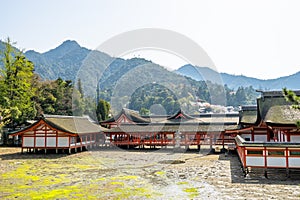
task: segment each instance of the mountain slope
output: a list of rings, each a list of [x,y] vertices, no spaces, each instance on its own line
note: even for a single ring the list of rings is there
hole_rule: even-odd
[[[48,79],[53,80],[59,78],[59,77],[65,80],[75,80],[78,71],[82,65],[87,56],[92,52],[92,51],[80,46],[77,42],[68,40],[64,42],[59,46],[49,51],[42,54],[34,51],[29,51],[25,52],[25,56],[35,64],[35,72],[40,75],[44,79]],[[105,60],[109,63],[112,58],[108,55],[99,51],[95,51],[93,56],[97,57],[96,62],[90,64],[97,68],[99,65],[103,65],[103,63],[97,63],[97,59],[101,61]]]
[[[278,78],[274,79],[263,80],[240,75],[232,75],[225,73],[219,73],[209,68],[205,67],[201,67],[189,65],[185,65],[180,68],[174,71],[174,72],[184,76],[190,77],[196,80],[209,80],[216,83],[216,79],[221,78],[224,84],[225,84],[230,88],[236,89],[241,86],[246,87],[251,86],[256,89],[271,90],[280,90],[285,87],[292,89],[300,89],[300,72],[296,73],[292,75]]]
[[[39,53],[32,50],[25,52],[25,56],[35,64],[35,72],[40,75],[44,79],[48,79],[53,80],[59,77],[65,80],[70,80],[75,81],[77,76],[83,80],[89,80],[89,87],[97,85],[97,81],[100,81],[101,89],[106,89],[115,84],[122,76],[138,66],[151,63],[151,62],[141,58],[137,58],[126,60],[119,58],[114,58],[100,51],[93,51],[80,46],[76,41],[67,40],[57,47],[44,53]],[[196,80],[208,80],[219,83],[225,84],[230,88],[236,89],[240,86],[246,87],[251,86],[256,89],[271,90],[279,89],[280,90],[284,87],[292,89],[299,89],[300,72],[289,76],[282,77],[275,79],[263,80],[239,75],[239,76],[223,73],[219,73],[207,67],[199,67],[190,65],[186,65],[173,72],[181,75],[190,77]],[[165,76],[177,79],[172,72],[166,73],[164,72]],[[0,51],[3,51],[5,47],[3,42],[0,41]],[[92,91],[88,91],[89,94]]]

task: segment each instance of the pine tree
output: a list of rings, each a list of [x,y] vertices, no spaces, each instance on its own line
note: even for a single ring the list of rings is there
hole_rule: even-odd
[[[283,93],[287,101],[291,102],[292,104],[293,102],[293,107],[296,109],[300,109],[300,97],[299,97],[291,90],[286,89],[288,88],[283,88]]]
[[[34,72],[33,74],[34,67],[33,63],[27,60],[23,53],[15,51],[11,43],[9,37],[5,43],[4,57],[3,60],[4,68],[1,72],[0,85],[0,102],[4,109],[10,109],[10,121],[9,126],[13,127],[18,124],[23,123],[26,119],[35,117],[36,111],[32,100],[34,96],[35,89],[33,86],[33,82]]]
[[[96,111],[97,117],[98,120],[101,121],[108,119],[110,110],[110,104],[106,101],[102,99],[100,99],[98,103]]]

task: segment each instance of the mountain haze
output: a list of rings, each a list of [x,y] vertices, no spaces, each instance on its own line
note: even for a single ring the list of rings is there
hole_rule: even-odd
[[[269,90],[280,90],[284,87],[291,89],[300,89],[300,72],[294,74],[289,76],[286,76],[275,79],[269,79],[265,80],[254,78],[249,77],[241,75],[233,75],[225,73],[219,73],[207,67],[202,67],[194,66],[189,64],[183,66],[175,71],[175,73],[186,76],[198,81],[201,80],[209,80],[213,82],[220,77],[224,84],[225,84],[230,88],[236,89],[241,86],[246,87],[251,86],[256,89]]]
[[[140,65],[149,64],[155,64],[151,67],[156,67],[160,66],[142,58],[125,59],[112,57],[104,52],[97,51],[93,51],[81,46],[75,41],[67,40],[57,47],[44,53],[40,53],[33,50],[25,51],[25,56],[35,64],[35,72],[41,76],[44,79],[54,80],[60,77],[65,80],[70,80],[75,81],[82,67],[85,66],[85,75],[79,78],[86,79],[95,79],[92,84],[96,85],[97,80],[100,82],[103,88],[107,88],[107,86],[113,84],[125,74]],[[292,75],[278,78],[265,80],[239,75],[233,75],[225,73],[219,73],[216,71],[206,67],[193,66],[188,64],[172,72],[160,69],[155,73],[162,73],[169,80],[173,79],[179,81],[178,76],[186,76],[198,81],[201,80],[209,80],[213,82],[219,82],[220,80],[230,88],[235,89],[241,86],[246,87],[251,86],[256,89],[269,90],[280,90],[284,87],[291,89],[299,89],[300,72],[296,73]],[[3,51],[5,47],[3,42],[0,41],[0,50]]]

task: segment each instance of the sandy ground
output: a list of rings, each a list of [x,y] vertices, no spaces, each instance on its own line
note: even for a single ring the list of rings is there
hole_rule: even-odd
[[[0,148],[0,199],[300,199],[300,171],[292,171],[289,179],[285,177],[285,171],[271,170],[267,179],[263,176],[263,172],[258,170],[253,171],[245,178],[243,174],[237,155],[233,154],[215,154],[207,155],[207,151],[195,152],[175,153],[171,150],[134,150],[128,151],[117,149],[104,149],[81,152],[69,155],[63,154],[20,154],[20,148]]]

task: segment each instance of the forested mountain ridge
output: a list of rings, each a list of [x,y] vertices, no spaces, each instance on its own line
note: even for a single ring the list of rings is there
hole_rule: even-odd
[[[25,52],[25,56],[35,64],[35,72],[40,75],[42,79],[54,80],[60,77],[64,80],[70,80],[74,81],[76,77],[77,73],[81,66],[84,60],[92,50],[82,47],[75,41],[67,40],[57,47],[44,53],[39,53],[32,50]],[[112,58],[108,55],[99,51],[92,52],[99,58],[98,60],[111,60]],[[103,63],[92,63],[93,67],[98,67]]]
[[[24,123],[29,119],[36,119],[42,114],[71,115],[89,115],[92,119],[105,120],[109,113],[117,113],[124,107],[138,111],[144,114],[165,114],[170,115],[181,109],[188,113],[195,114],[202,112],[210,112],[223,113],[229,111],[226,106],[237,108],[239,104],[254,104],[256,93],[253,88],[239,88],[235,91],[225,86],[207,81],[197,81],[170,71],[163,67],[142,58],[121,59],[111,57],[107,54],[82,48],[74,41],[67,41],[58,47],[43,54],[29,50],[24,54],[12,46],[8,38],[3,48],[1,63],[2,67],[0,79],[0,100],[1,105],[0,112],[5,114],[5,125],[13,129],[18,125]],[[71,80],[62,80],[69,76]]]
[[[84,47],[82,47],[75,41],[67,40],[57,47],[44,53],[39,53],[33,50],[26,51],[25,56],[35,64],[35,72],[41,76],[42,79],[55,80],[60,77],[64,80],[75,80],[77,73],[85,59],[92,51]],[[292,75],[273,79],[262,80],[262,79],[253,78],[242,75],[233,75],[226,73],[219,73],[209,68],[205,67],[192,66],[189,63],[174,71],[175,73],[193,78],[195,80],[208,80],[215,82],[216,77],[220,77],[224,84],[231,88],[236,90],[239,86],[246,87],[251,86],[256,89],[271,90],[280,90],[284,87],[292,89],[299,89],[300,71]],[[127,72],[138,63],[151,62],[141,58],[126,60],[119,58],[114,58],[100,51],[93,51],[94,55],[96,58],[91,64],[94,68],[100,67],[106,70],[105,77],[102,75],[103,80],[99,81],[103,83],[107,81],[112,81],[111,78],[115,79],[121,75]],[[0,50],[4,48],[3,42],[0,42]],[[107,67],[102,65],[104,64],[109,65],[111,62],[110,69],[106,69]],[[120,75],[115,76],[116,73]]]
[[[264,80],[221,73],[221,74],[209,68],[186,65],[177,70],[172,72],[161,66],[145,59],[141,58],[124,59],[120,58],[115,58],[105,53],[96,50],[94,51],[88,49],[80,46],[76,41],[67,40],[57,47],[44,53],[39,53],[32,50],[25,52],[25,56],[34,63],[35,68],[35,73],[45,80],[56,80],[60,78],[63,80],[71,80],[75,87],[80,77],[83,94],[92,98],[96,98],[97,81],[99,84],[99,97],[112,103],[117,100],[116,104],[119,110],[124,106],[132,109],[141,110],[149,109],[153,104],[159,104],[171,107],[167,102],[165,97],[173,97],[167,100],[174,105],[180,104],[182,108],[193,113],[197,112],[197,106],[190,106],[195,102],[203,100],[213,104],[236,107],[245,104],[255,104],[257,94],[254,89],[274,89],[270,86],[276,85],[276,89],[280,89],[284,87],[293,88],[286,84],[293,81],[296,86],[299,79],[291,77],[284,77],[273,80],[274,84],[268,83],[267,87],[261,84],[265,82]],[[219,85],[214,83],[217,79],[222,80],[224,84]],[[170,108],[167,112],[172,114],[173,110]],[[0,51],[3,47],[3,43],[0,42]],[[212,102],[212,96],[218,101]],[[279,88],[278,83],[285,85]]]
[[[218,76],[222,79],[223,83],[227,85],[230,88],[236,89],[241,86],[243,87],[247,87],[251,86],[256,89],[269,90],[280,90],[285,87],[292,89],[300,89],[300,83],[299,85],[300,75],[300,70],[299,72],[289,76],[280,77],[275,79],[269,79],[265,80],[254,78],[249,77],[242,75],[233,75],[226,73],[219,73],[209,68],[205,67],[201,67],[195,66],[189,64],[183,66],[175,71],[175,73],[190,77],[197,81],[207,79],[212,81]]]

